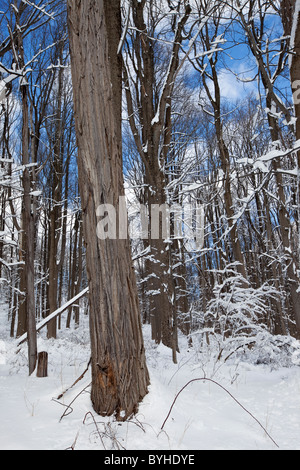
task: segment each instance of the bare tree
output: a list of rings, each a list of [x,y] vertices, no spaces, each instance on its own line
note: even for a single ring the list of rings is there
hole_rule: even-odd
[[[262,5],[258,0],[250,0],[242,6],[240,1],[236,0],[237,16],[245,32],[248,44],[257,64],[258,73],[262,84],[265,95],[266,107],[271,139],[274,150],[280,150],[289,148],[289,141],[283,138],[282,127],[279,116],[283,115],[290,128],[292,123],[290,110],[280,97],[276,89],[276,81],[282,75],[287,63],[290,41],[286,38],[277,39],[279,45],[275,52],[269,46],[269,40],[266,36],[266,23],[269,12],[274,13],[275,2],[266,2]],[[292,316],[297,325],[298,335],[300,334],[300,299],[298,290],[299,280],[297,273],[297,260],[291,247],[290,230],[291,225],[284,185],[284,180],[281,170],[283,162],[280,151],[271,161],[275,178],[279,203],[278,212],[279,229],[285,258],[286,284],[286,289],[291,307]],[[285,13],[281,12],[284,17],[283,24],[283,31],[289,32],[292,17],[291,10],[292,4],[288,2],[281,2]],[[291,75],[292,79],[297,76],[297,58],[291,68]],[[297,49],[297,38],[295,34],[295,46]]]
[[[224,196],[224,203],[226,216],[228,224],[229,237],[233,260],[237,263],[237,271],[247,280],[247,275],[238,232],[233,201],[233,192],[231,178],[231,171],[230,152],[224,134],[224,127],[221,102],[221,91],[218,70],[217,68],[220,54],[220,42],[224,32],[220,31],[222,26],[223,8],[220,6],[213,14],[210,22],[205,25],[200,34],[200,41],[201,49],[197,51],[196,43],[194,46],[195,50],[195,60],[191,62],[197,71],[201,74],[203,86],[212,109],[210,113],[213,119],[214,124],[221,167],[223,174]],[[205,13],[209,7],[209,2],[201,1],[198,6],[199,12],[203,9]],[[206,54],[208,58],[206,62]]]
[[[181,65],[180,56],[181,46],[185,37],[185,30],[191,11],[190,3],[185,0],[178,3],[176,8],[168,2],[150,2],[133,0],[132,5],[132,23],[131,35],[126,44],[124,56],[123,69],[129,125],[143,166],[144,201],[148,207],[149,217],[149,230],[147,242],[151,252],[145,263],[148,289],[149,293],[149,306],[152,329],[152,337],[157,343],[161,342],[172,349],[175,356],[177,346],[176,319],[176,314],[174,302],[174,284],[171,277],[170,251],[166,248],[166,243],[161,233],[157,237],[151,232],[152,224],[152,208],[157,207],[161,208],[168,203],[166,171],[172,131],[172,96],[177,75]],[[161,27],[160,23],[164,17],[164,9],[170,9],[174,14],[170,22],[168,31],[172,31],[173,39],[168,38],[168,45],[160,58],[162,63],[164,56],[164,66],[157,66],[155,54],[159,49],[159,42],[156,38]],[[172,249],[171,245],[167,248]]]
[[[21,79],[20,86],[22,109],[22,163],[24,166],[22,181],[23,191],[22,230],[21,236],[22,238],[22,248],[24,265],[21,276],[21,285],[25,292],[23,316],[24,321],[28,335],[28,348],[29,374],[32,374],[36,366],[37,354],[37,341],[35,311],[35,293],[34,289],[35,277],[34,267],[35,251],[35,243],[34,245],[35,233],[34,220],[32,207],[34,203],[34,198],[31,194],[33,189],[32,184],[34,177],[35,168],[31,164],[29,145],[29,134],[30,130],[29,119],[29,100],[27,79],[24,75]],[[13,51],[13,58],[18,69],[19,70],[25,71],[25,63],[23,39],[20,26],[20,13],[16,11],[16,23],[17,33],[14,39],[12,37]]]

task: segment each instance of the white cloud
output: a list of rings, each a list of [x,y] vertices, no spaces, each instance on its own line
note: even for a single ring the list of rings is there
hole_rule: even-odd
[[[226,69],[220,70],[218,75],[219,83],[220,88],[222,97],[234,101],[244,97],[248,94],[257,90],[255,81],[244,81],[250,78],[249,76],[250,74],[245,68],[245,64],[242,64],[239,69],[236,73],[236,75],[230,71]],[[239,80],[240,77],[243,81]]]

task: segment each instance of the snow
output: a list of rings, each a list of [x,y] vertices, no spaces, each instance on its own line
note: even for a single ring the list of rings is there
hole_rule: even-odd
[[[48,378],[27,377],[27,348],[26,343],[17,349],[16,339],[9,339],[7,319],[7,313],[2,305],[0,309],[0,415],[0,450],[64,450],[72,447],[76,450],[161,450],[165,451],[216,450],[300,450],[300,387],[299,346],[297,341],[288,365],[282,365],[280,355],[273,361],[254,361],[252,357],[232,355],[227,361],[217,360],[213,347],[202,342],[203,336],[197,333],[193,334],[193,346],[189,347],[186,337],[180,336],[178,359],[178,364],[173,364],[170,350],[162,345],[156,345],[151,339],[150,327],[146,325],[143,330],[151,383],[148,394],[140,405],[138,413],[130,422],[118,423],[112,418],[100,417],[93,411],[89,395],[90,369],[75,386],[70,387],[86,368],[90,358],[88,324],[88,317],[82,316],[79,328],[62,329],[57,340],[46,340],[45,333],[39,332],[38,351],[46,350],[49,355]],[[266,357],[272,357],[266,348]],[[61,399],[59,395],[68,389]],[[174,402],[169,418],[169,411]]]

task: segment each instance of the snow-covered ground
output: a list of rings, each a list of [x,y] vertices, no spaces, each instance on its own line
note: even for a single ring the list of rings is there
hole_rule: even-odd
[[[270,364],[256,364],[234,354],[225,362],[216,358],[207,347],[201,346],[200,335],[194,335],[194,346],[189,348],[185,337],[181,337],[177,365],[173,364],[170,350],[161,345],[157,346],[151,340],[149,326],[143,327],[151,382],[148,394],[139,407],[139,412],[135,418],[125,423],[118,423],[112,418],[103,418],[95,415],[90,402],[89,391],[90,377],[89,372],[58,401],[58,396],[75,382],[86,368],[89,359],[88,320],[83,318],[79,329],[63,330],[56,341],[46,340],[41,331],[39,338],[39,351],[47,350],[49,354],[49,374],[48,378],[27,377],[27,349],[25,344],[17,352],[16,341],[9,339],[5,309],[0,310],[0,450],[64,450],[72,447],[76,450],[179,450],[300,450],[300,367],[292,362],[287,368],[280,365],[280,359]],[[204,377],[211,380],[190,382],[179,395],[162,431],[161,429],[176,395],[189,381]]]

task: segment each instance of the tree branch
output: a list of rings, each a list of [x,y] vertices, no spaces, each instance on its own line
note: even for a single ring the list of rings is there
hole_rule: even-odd
[[[279,446],[269,434],[265,428],[254,415],[245,408],[227,389],[217,382],[212,379],[207,378],[205,377],[201,377],[203,378],[198,378],[190,380],[189,382],[185,384],[177,394],[164,421],[161,427],[162,431],[164,427],[178,398],[179,396],[188,385],[194,382],[199,381],[208,381],[215,384],[226,392],[239,406],[255,420],[274,444],[279,448]]]

